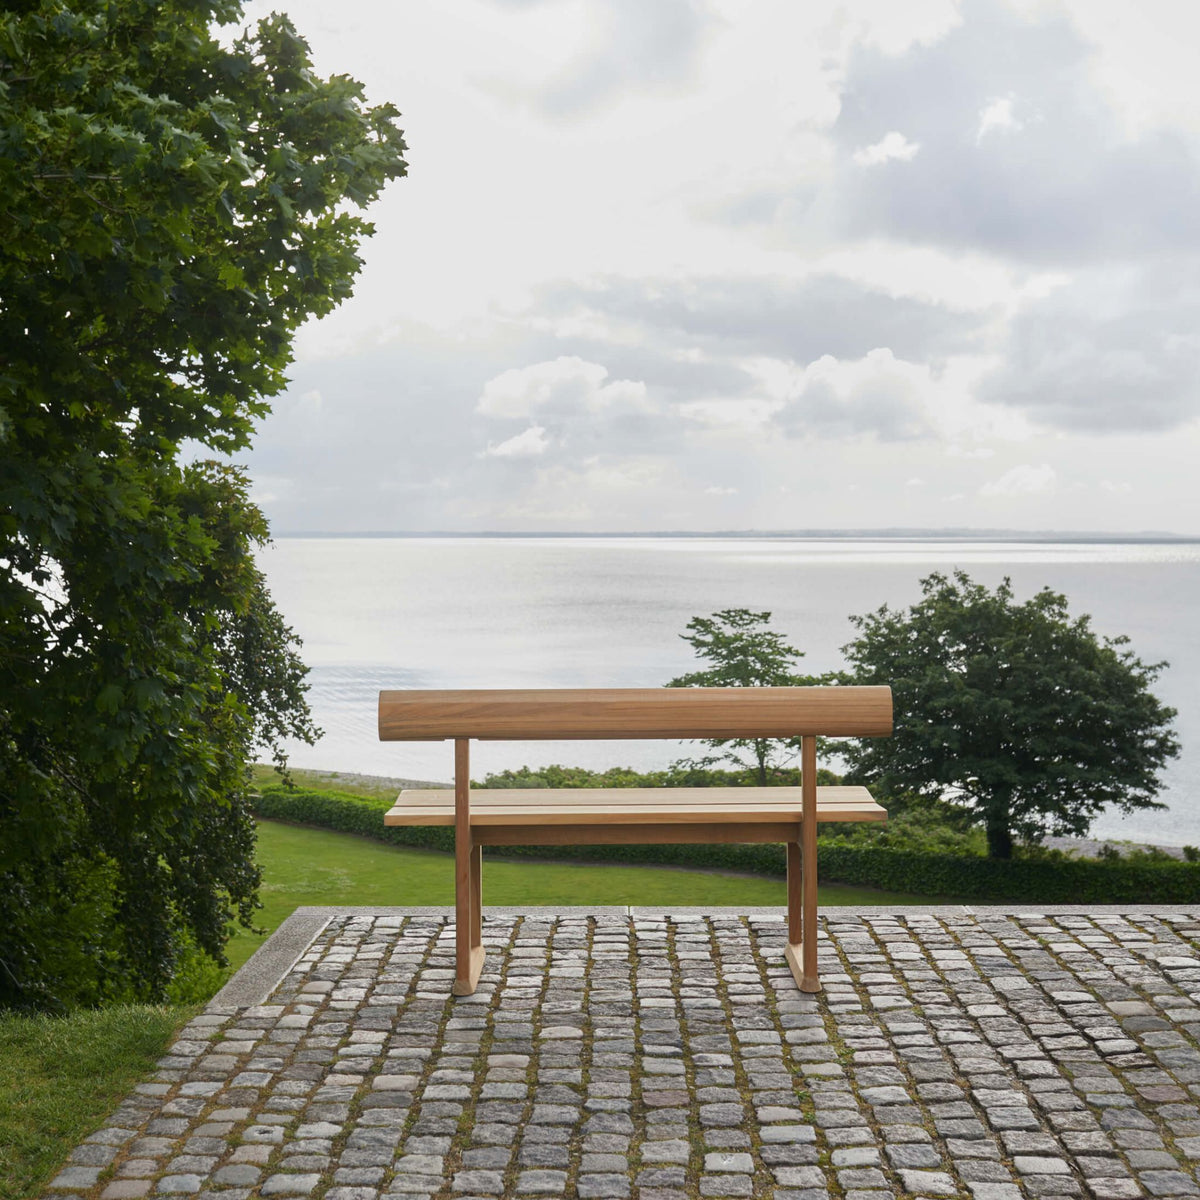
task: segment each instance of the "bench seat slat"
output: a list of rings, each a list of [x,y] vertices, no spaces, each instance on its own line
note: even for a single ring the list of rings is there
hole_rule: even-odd
[[[555,825],[567,826],[599,824],[625,825],[662,824],[776,823],[801,820],[801,789],[783,788],[583,789],[472,789],[470,796],[472,826]],[[433,826],[454,824],[454,793],[447,789],[414,789],[402,791],[393,807],[385,816],[385,825]],[[886,810],[878,806],[863,787],[817,787],[817,822],[886,820]]]

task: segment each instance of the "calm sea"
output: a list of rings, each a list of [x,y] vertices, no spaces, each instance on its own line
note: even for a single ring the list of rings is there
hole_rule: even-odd
[[[449,743],[378,743],[375,699],[382,688],[657,686],[694,666],[691,648],[679,638],[690,618],[735,606],[770,611],[773,626],[807,654],[801,667],[815,674],[844,665],[840,649],[855,633],[847,617],[887,605],[904,607],[920,597],[919,580],[932,571],[963,569],[989,586],[1010,575],[1020,600],[1044,585],[1067,594],[1073,614],[1090,613],[1100,634],[1129,636],[1143,662],[1169,661],[1156,689],[1175,708],[1183,752],[1165,774],[1166,811],[1103,816],[1094,830],[1106,836],[1180,844],[1200,842],[1200,637],[1197,632],[1197,601],[1200,597],[1200,544],[1020,543],[762,538],[280,538],[261,559],[277,604],[304,641],[313,710],[326,735],[315,747],[295,746],[291,761],[304,767],[437,780],[451,777],[453,756]],[[598,768],[614,765],[661,766],[689,751],[678,743],[628,741],[607,743],[473,743],[473,776],[506,767],[563,762]]]

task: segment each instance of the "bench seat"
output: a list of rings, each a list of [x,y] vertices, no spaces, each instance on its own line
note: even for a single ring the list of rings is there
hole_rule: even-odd
[[[700,841],[785,842],[796,840],[802,811],[801,787],[724,788],[514,789],[470,789],[470,824],[473,840],[481,844],[596,844]],[[390,826],[454,826],[455,796],[453,789],[406,789],[383,820]],[[887,814],[862,786],[817,786],[817,823],[833,821],[885,821]]]

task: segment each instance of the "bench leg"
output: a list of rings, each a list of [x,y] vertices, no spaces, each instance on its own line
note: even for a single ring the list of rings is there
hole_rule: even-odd
[[[788,943],[785,949],[785,958],[799,988],[805,992],[817,992],[821,990],[816,965],[816,929],[815,910],[810,923],[805,902],[802,845],[798,842],[790,842],[786,844],[787,862],[787,915]],[[807,936],[811,928],[811,937]]]
[[[787,842],[786,848],[787,920],[787,942],[785,957],[798,985],[801,985],[801,965],[803,929],[802,918],[801,867],[801,853],[799,842]]]
[[[482,873],[482,845],[473,843],[471,858],[471,893],[472,897],[471,926],[471,946],[473,950],[479,949],[482,954],[482,900],[481,895]]]
[[[467,739],[455,739],[455,838],[456,864],[455,879],[456,967],[452,991],[454,995],[470,995],[475,991],[484,961],[481,933],[480,865],[481,861],[481,848],[474,845],[471,835],[469,808],[469,743]]]
[[[799,843],[787,843],[788,931],[788,943],[784,956],[801,991],[815,993],[820,991],[817,950],[818,932],[816,818],[816,738],[807,736],[802,739],[802,817]]]

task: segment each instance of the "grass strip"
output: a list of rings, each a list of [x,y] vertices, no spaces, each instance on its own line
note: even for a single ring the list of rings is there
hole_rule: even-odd
[[[0,1200],[20,1200],[40,1193],[76,1145],[103,1125],[104,1119],[134,1085],[148,1076],[179,1028],[197,1010],[192,1007],[117,1005],[60,1016],[0,1013]]]

